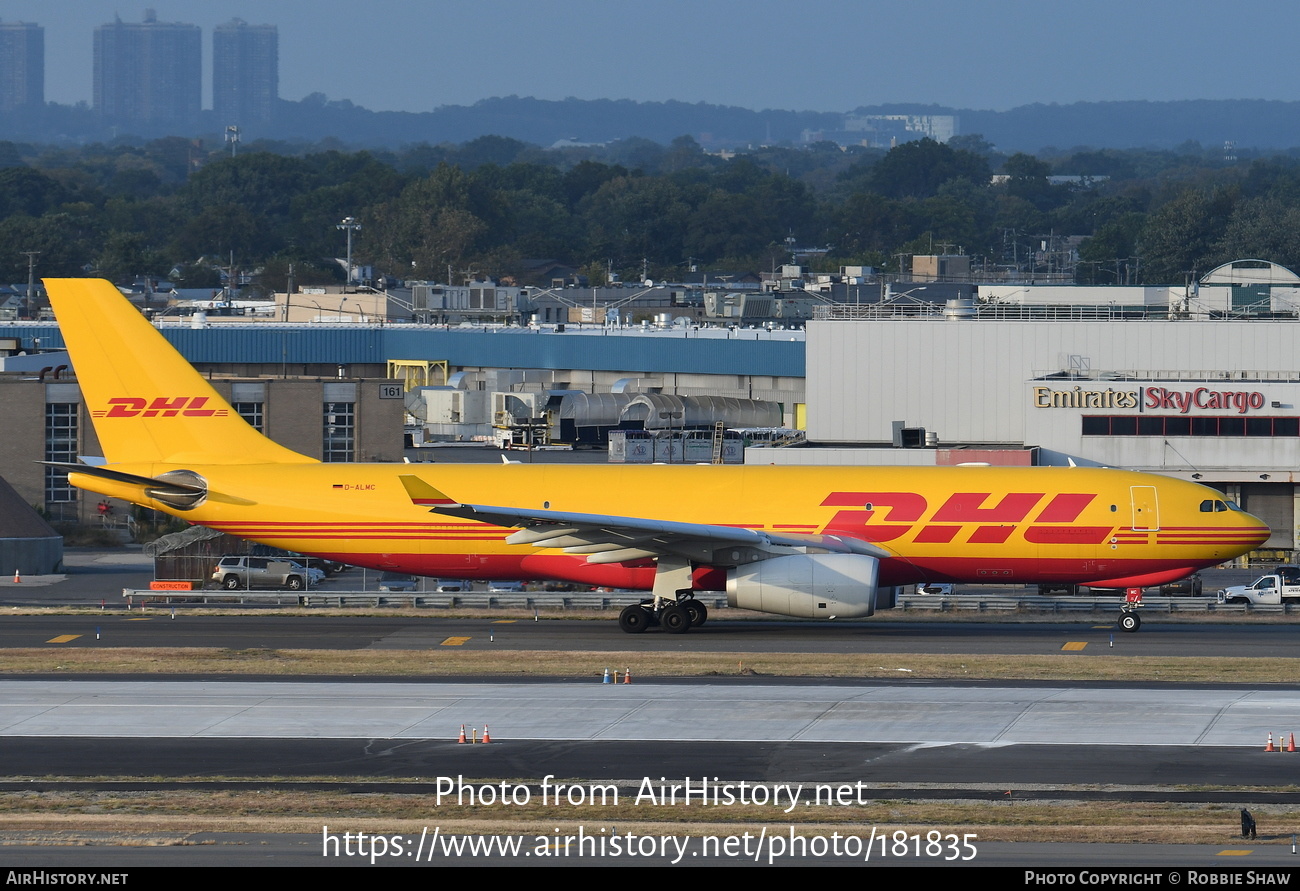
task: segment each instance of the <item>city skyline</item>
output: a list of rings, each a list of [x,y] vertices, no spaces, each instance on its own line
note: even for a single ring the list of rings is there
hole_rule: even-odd
[[[226,124],[240,125],[268,121],[274,119],[276,101],[278,97],[278,31],[275,25],[249,24],[239,18],[214,27],[212,34],[212,108],[217,117]]]
[[[0,111],[10,111],[44,104],[44,33],[42,28],[33,22],[0,22]]]
[[[173,0],[154,4],[159,20],[196,24],[206,33],[235,17],[279,26],[279,95],[293,102],[315,92],[376,110],[423,111],[498,96],[700,102],[754,108],[837,111],[887,103],[933,104],[975,109],[1005,109],[1025,104],[1115,100],[1240,99],[1300,100],[1300,83],[1262,73],[1266,65],[1222,65],[1224,5],[1204,0],[1098,0],[1085,4],[996,0],[974,5],[958,0],[812,0],[795,9],[774,0],[651,0],[635,4],[616,0],[482,0],[474,5],[447,0],[375,0],[361,8],[335,0],[285,0],[255,9],[231,0]],[[59,0],[56,17],[48,0],[4,0],[0,16],[40,24],[46,32],[46,100],[67,104],[91,101],[91,34],[116,16],[138,21],[145,8],[122,7],[119,0]],[[1251,22],[1249,48],[1253,59],[1286,59],[1300,9],[1281,0],[1244,0],[1232,7],[1233,21]],[[211,67],[204,64],[203,98],[211,97]]]
[[[192,24],[158,20],[150,9],[140,22],[115,21],[98,26],[94,33],[94,57],[93,104],[96,114],[110,120],[156,124],[195,121],[201,108],[201,30]]]

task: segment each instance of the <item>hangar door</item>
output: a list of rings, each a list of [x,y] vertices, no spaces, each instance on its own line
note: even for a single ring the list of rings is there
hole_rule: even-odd
[[[1266,523],[1271,531],[1270,537],[1260,548],[1293,549],[1293,486],[1288,483],[1242,483],[1240,487],[1241,507]]]

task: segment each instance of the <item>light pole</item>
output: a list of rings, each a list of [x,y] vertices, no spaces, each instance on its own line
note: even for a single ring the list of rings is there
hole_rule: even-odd
[[[352,260],[353,232],[361,230],[361,224],[356,221],[354,217],[348,216],[343,219],[335,228],[346,231],[347,235],[347,277],[345,282],[344,291],[346,294],[348,286],[352,283],[353,265]]]

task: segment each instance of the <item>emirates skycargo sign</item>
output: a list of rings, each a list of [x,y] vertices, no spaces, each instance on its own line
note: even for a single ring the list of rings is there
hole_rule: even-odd
[[[1125,391],[1108,388],[1104,390],[1085,390],[1080,385],[1063,391],[1044,386],[1035,386],[1033,390],[1033,404],[1035,408],[1067,408],[1138,409],[1142,411],[1188,413],[1195,411],[1230,411],[1241,414],[1264,408],[1267,403],[1264,394],[1258,391],[1224,391],[1203,387],[1187,390],[1174,390],[1162,387],[1146,387]]]
[[[1262,409],[1266,403],[1264,395],[1257,391],[1217,391],[1202,387],[1189,391],[1174,391],[1157,387],[1145,388],[1145,408],[1152,410],[1175,410],[1184,415],[1192,409],[1211,411],[1233,410],[1240,415],[1252,410]]]

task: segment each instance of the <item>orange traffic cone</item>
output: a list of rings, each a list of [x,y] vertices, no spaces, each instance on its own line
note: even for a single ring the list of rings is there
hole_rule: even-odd
[[[16,568],[13,579],[14,584],[20,584],[21,580],[20,571]]]
[[[1280,751],[1274,745],[1271,732],[1269,732],[1265,752],[1273,752]]]
[[[630,684],[631,682],[630,667],[625,670],[623,684]]]
[[[465,744],[466,740],[465,725],[462,724],[460,727],[460,732],[458,742],[461,744]]]
[[[1288,743],[1286,751],[1289,752],[1296,752],[1294,734],[1293,732],[1289,734]]]
[[[489,735],[488,725],[485,724],[483,736],[482,743],[486,744],[491,742],[490,733]]]

